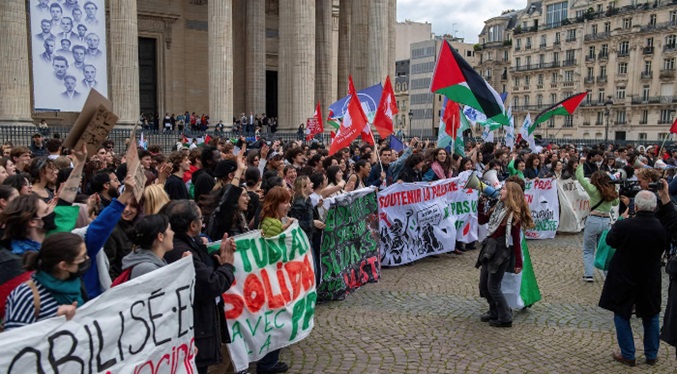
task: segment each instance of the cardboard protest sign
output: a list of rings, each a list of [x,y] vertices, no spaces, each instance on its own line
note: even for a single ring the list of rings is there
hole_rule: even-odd
[[[107,137],[110,132],[117,122],[118,118],[112,111],[112,102],[104,97],[94,89],[91,90],[81,112],[63,143],[63,147],[80,149],[84,141],[87,147],[88,155],[94,155],[98,148]]]
[[[311,246],[307,237],[296,221],[286,231],[276,237],[264,238],[258,230],[235,237],[236,246],[235,259],[235,281],[229,290],[223,294],[226,318],[231,342],[228,346],[231,359],[237,371],[247,369],[249,362],[258,360],[270,352],[298,342],[309,335],[314,325],[314,311],[317,298]]]
[[[578,181],[574,179],[568,179],[566,180],[558,179],[557,188],[560,206],[560,223],[557,231],[561,232],[576,233],[582,231],[584,227],[586,217],[588,216],[590,210],[589,197]]]
[[[320,259],[322,274],[322,281],[318,290],[318,298],[323,301],[344,299],[346,294],[353,292],[365,284],[371,282],[376,282],[380,276],[380,266],[378,242],[378,227],[376,194],[373,188],[365,188],[340,195],[325,201],[325,207],[328,207],[320,252]]]
[[[525,196],[530,208],[535,227],[526,231],[524,236],[528,239],[545,239],[554,238],[559,224],[559,202],[557,194],[557,179],[540,179],[538,180],[525,181],[526,187]]]
[[[430,183],[413,183],[395,184],[378,193],[381,242],[381,264],[385,266],[397,266],[412,262],[430,255],[454,251],[456,241],[471,242],[477,239],[478,232],[477,211],[477,191],[462,188],[470,175],[469,171],[458,177],[440,180]]]
[[[194,267],[189,257],[137,278],[131,280],[107,291],[78,309],[73,319],[68,321],[63,317],[56,317],[24,327],[4,332],[0,341],[0,372],[9,374],[38,373],[154,373],[158,372],[187,373],[196,373],[193,324]]]

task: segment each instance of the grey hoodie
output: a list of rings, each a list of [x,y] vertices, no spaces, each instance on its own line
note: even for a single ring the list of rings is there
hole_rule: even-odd
[[[167,262],[163,259],[158,258],[151,250],[143,249],[137,249],[136,251],[130,253],[122,259],[122,269],[123,271],[129,268],[133,267],[130,277],[132,279],[153,271],[167,265]]]

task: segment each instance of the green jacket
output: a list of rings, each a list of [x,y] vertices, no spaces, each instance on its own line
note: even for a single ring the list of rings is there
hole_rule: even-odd
[[[602,199],[601,195],[597,188],[588,181],[584,176],[583,164],[581,162],[575,171],[575,176],[576,180],[580,183],[584,190],[588,193],[589,197],[589,203],[591,209],[597,205]],[[601,204],[594,209],[595,212],[604,213],[609,213],[612,207],[619,204],[619,199],[617,198],[612,201],[606,201]]]

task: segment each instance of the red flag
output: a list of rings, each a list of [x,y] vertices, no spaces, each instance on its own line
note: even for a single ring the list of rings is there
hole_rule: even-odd
[[[676,118],[672,125],[670,129],[670,133],[674,133],[677,134],[677,118]]]
[[[190,142],[188,138],[183,134],[182,135],[182,143],[185,144],[189,144]]]
[[[352,78],[350,76],[350,93],[351,97],[341,126],[335,135],[330,146],[329,153],[330,156],[342,149],[348,147],[352,141],[356,139],[368,124],[367,118],[364,112],[352,82]]]
[[[204,139],[204,143],[205,145],[209,144],[209,142],[213,139],[209,136],[211,135],[206,135]]]
[[[399,112],[396,103],[394,91],[391,84],[390,77],[387,76],[382,94],[373,123],[381,138],[385,138],[393,133],[393,116]]]
[[[374,144],[373,135],[369,126],[369,122],[366,119],[366,113],[365,115],[365,124],[361,130],[360,135],[363,141],[373,146]],[[359,97],[353,83],[352,76],[349,76],[349,90],[348,94],[353,96],[356,100],[360,107],[363,114],[364,114],[364,110],[360,101],[359,102]]]
[[[442,119],[445,124],[445,131],[452,139],[456,139],[457,135],[457,131],[460,127],[460,109],[457,103],[451,100],[447,100],[447,103],[444,112],[443,119]]]
[[[314,121],[309,120],[306,127],[306,141],[310,141],[315,135],[324,131],[321,112],[320,102],[318,101],[315,112],[313,116]]]

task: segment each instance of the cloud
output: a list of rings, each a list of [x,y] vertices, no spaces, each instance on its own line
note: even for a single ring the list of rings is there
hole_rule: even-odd
[[[447,34],[452,34],[459,37],[464,37],[466,42],[478,42],[478,35],[484,26],[484,22],[488,19],[500,15],[503,10],[510,9],[523,9],[526,5],[526,0],[458,0],[454,1],[442,0],[397,0],[397,21],[407,20],[431,23],[433,32],[438,35]]]

